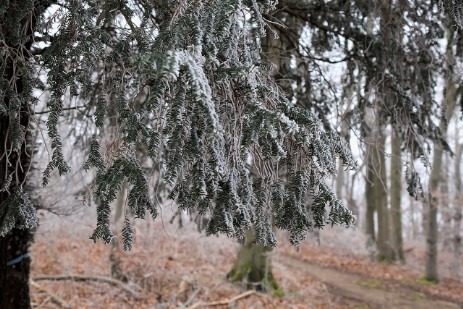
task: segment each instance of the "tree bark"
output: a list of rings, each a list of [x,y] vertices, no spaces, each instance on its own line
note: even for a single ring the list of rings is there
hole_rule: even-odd
[[[252,289],[280,294],[281,292],[272,272],[271,256],[272,248],[253,243],[254,237],[254,232],[250,230],[246,234],[245,243],[240,248],[238,255],[230,272],[227,274],[227,278],[232,282],[240,282],[244,283],[247,289]]]
[[[452,247],[452,215],[451,202],[449,196],[449,188],[448,184],[449,176],[449,170],[448,166],[450,161],[447,155],[443,153],[443,161],[444,163],[441,170],[440,189],[439,196],[440,194],[440,203],[439,207],[441,212],[443,223],[440,230],[441,230],[442,239],[441,240],[442,249],[446,251],[450,251]]]
[[[433,281],[438,281],[437,256],[438,225],[437,221],[438,193],[441,164],[442,150],[438,145],[435,145],[432,168],[430,179],[429,191],[427,201],[427,218],[426,241],[426,251],[425,274],[426,280]]]
[[[405,259],[403,250],[402,227],[401,193],[402,160],[401,159],[401,141],[396,128],[392,127],[392,149],[390,182],[391,206],[391,237],[395,255],[395,259],[405,263]]]
[[[461,242],[462,244],[461,227],[461,222],[463,217],[462,208],[461,204],[463,200],[461,170],[461,165],[463,149],[463,144],[458,144],[456,152],[455,169],[455,188],[456,190],[454,206],[453,227],[453,250],[452,273],[457,277],[461,277],[461,268],[460,268],[462,253]]]
[[[409,203],[410,207],[409,211],[410,215],[410,222],[411,226],[410,228],[409,239],[412,240],[416,240],[419,234],[418,227],[415,217],[415,212],[416,214],[415,208],[416,210],[415,203],[415,199],[411,196],[409,196]]]
[[[425,272],[425,278],[430,281],[438,281],[437,249],[438,233],[438,223],[437,221],[438,207],[441,201],[439,199],[439,187],[441,178],[441,174],[443,151],[442,145],[436,143],[434,146],[432,168],[429,183],[428,195],[426,203],[427,205],[426,253]],[[446,81],[445,90],[445,94],[442,105],[442,118],[439,124],[439,129],[443,136],[446,136],[448,125],[455,108],[456,88],[456,84],[457,80],[455,80],[453,67],[455,62],[455,58],[453,53],[452,46],[453,30],[447,29],[447,42],[446,57],[448,68],[450,75]]]
[[[27,255],[34,236],[31,231],[27,229],[14,229],[4,237],[0,237],[0,262],[2,266],[0,278],[0,308],[5,309],[16,309],[31,308],[29,290],[30,259]]]
[[[376,160],[375,158],[376,152],[375,147],[376,147],[375,143],[377,136],[377,129],[373,130],[376,125],[375,122],[375,117],[371,108],[367,108],[365,105],[363,124],[367,129],[363,131],[363,136],[365,141],[366,147],[365,159],[366,163],[365,193],[366,206],[365,217],[365,232],[367,236],[367,243],[366,245],[372,256],[377,254],[376,242],[375,219],[375,214],[377,210],[377,206],[375,200],[375,184],[376,170],[375,165]]]
[[[371,246],[372,242],[375,238],[374,231],[374,213],[376,210],[378,228],[376,237],[377,259],[381,261],[393,261],[393,254],[390,236],[389,215],[387,195],[387,180],[385,158],[385,137],[383,131],[383,123],[381,119],[382,113],[382,107],[379,101],[375,103],[374,119],[365,119],[370,121],[369,127],[371,132],[366,141],[367,145],[367,168],[366,191],[367,210],[366,211],[366,231],[369,238],[367,246]],[[369,118],[373,118],[372,114]]]
[[[378,142],[375,148],[374,157],[375,174],[374,181],[374,197],[376,205],[378,220],[378,235],[377,239],[378,253],[378,259],[381,261],[385,261],[389,262],[393,260],[392,244],[390,238],[389,212],[388,208],[387,191],[387,180],[384,148],[385,142],[385,138],[383,134],[379,132]]]
[[[30,166],[33,144],[30,128],[30,121],[29,102],[22,98],[28,97],[24,83],[25,76],[21,63],[27,62],[31,56],[30,52],[33,40],[33,36],[37,18],[43,13],[50,4],[51,0],[35,1],[34,6],[28,14],[18,13],[24,3],[18,0],[14,0],[7,4],[5,16],[24,16],[19,20],[21,35],[23,39],[20,44],[12,38],[12,34],[8,30],[12,28],[6,24],[15,18],[0,21],[0,29],[4,42],[9,48],[10,56],[4,57],[7,61],[1,65],[3,69],[3,79],[14,83],[6,93],[4,103],[8,109],[12,98],[11,90],[21,99],[20,116],[19,123],[25,131],[25,136],[23,144],[18,152],[11,152],[11,142],[8,136],[8,129],[10,125],[10,116],[0,116],[0,187],[4,187],[6,176],[13,174],[13,180],[5,192],[0,192],[0,204],[17,188],[21,187],[27,191],[26,176]],[[16,309],[31,308],[29,290],[30,259],[28,255],[29,248],[33,240],[33,231],[26,229],[13,228],[6,236],[0,238],[0,309]],[[4,219],[0,217],[0,223]]]
[[[16,309],[31,308],[29,294],[29,287],[30,259],[28,254],[30,246],[33,240],[33,231],[26,229],[18,229],[14,228],[5,236],[0,238],[0,308],[5,309]],[[30,132],[26,132],[26,142],[22,147],[19,156],[9,158],[11,164],[8,168],[4,168],[7,166],[4,146],[8,144],[7,131],[9,124],[8,118],[4,117],[0,117],[0,154],[2,157],[0,160],[0,188],[4,183],[5,175],[14,172],[14,166],[20,163],[23,168],[15,171],[19,184],[15,182],[10,186],[9,191],[12,192],[14,188],[24,182],[31,160],[29,148],[25,148],[31,144]],[[29,120],[28,114],[23,106],[23,115],[21,118],[21,124],[27,128]],[[8,196],[8,192],[0,192],[0,205]],[[20,88],[22,83],[18,80],[17,84]],[[0,222],[4,219],[0,217]]]
[[[366,206],[365,219],[365,232],[369,239],[368,242],[371,243],[371,242],[376,243],[375,228],[375,222],[374,217],[376,210],[376,204],[374,198],[374,185],[372,181],[375,177],[374,172],[374,168],[373,163],[369,155],[367,159],[368,160],[367,169],[367,177],[365,181]]]

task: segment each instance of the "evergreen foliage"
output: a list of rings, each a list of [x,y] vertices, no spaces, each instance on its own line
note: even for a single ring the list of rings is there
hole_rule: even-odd
[[[447,12],[454,25],[455,26],[461,28],[463,27],[463,1],[461,0],[439,0],[439,5],[443,11]]]
[[[327,88],[335,93],[350,93],[354,96],[346,101],[344,115],[338,115],[347,127],[359,130],[361,134],[361,142],[365,143],[374,127],[365,121],[365,114],[367,110],[373,111],[384,124],[392,124],[399,129],[403,151],[409,159],[409,168],[406,180],[409,193],[416,197],[421,195],[421,181],[413,163],[416,159],[420,160],[427,169],[430,165],[429,158],[433,143],[438,143],[451,154],[451,150],[438,126],[438,122],[435,116],[443,107],[435,100],[436,84],[439,77],[446,73],[443,69],[444,54],[439,49],[439,39],[444,35],[438,3],[431,1],[405,1],[393,2],[356,0],[352,1],[334,1],[327,3],[312,1],[299,2],[289,0],[279,1],[273,20],[283,20],[290,26],[291,32],[283,27],[276,27],[280,38],[281,56],[296,63],[292,68],[289,60],[283,64],[286,75],[280,77],[296,81],[285,88],[297,102],[314,111],[325,127],[330,125],[326,115],[338,110],[341,99],[328,94]],[[339,63],[345,63],[346,69],[341,83],[327,83],[329,76],[325,76],[320,67],[329,69]],[[447,1],[453,5],[442,7],[451,19],[453,12],[457,12],[460,1]],[[326,84],[320,86],[320,79]],[[411,24],[419,26],[409,28]]]
[[[28,195],[20,187],[14,191],[10,193],[6,199],[1,202],[0,207],[0,218],[2,218],[2,221],[0,221],[0,235],[6,235],[10,230],[14,228],[27,229],[31,229],[36,227],[38,223],[38,220],[35,208],[30,201]]]
[[[111,205],[126,178],[130,188],[123,234],[125,249],[129,249],[133,238],[131,218],[144,218],[147,210],[156,218],[158,206],[151,200],[149,182],[138,153],[141,148],[154,164],[161,166],[165,187],[181,209],[188,209],[212,216],[207,228],[209,234],[223,233],[242,238],[246,229],[256,228],[256,241],[269,245],[277,244],[271,226],[290,230],[292,242],[298,243],[312,227],[320,228],[326,223],[350,226],[355,221],[353,217],[322,181],[336,173],[336,161],[339,157],[347,168],[353,168],[355,163],[347,146],[331,128],[327,127],[309,110],[294,106],[270,77],[272,66],[261,58],[260,42],[266,31],[266,23],[262,15],[275,8],[275,2],[250,0],[202,1],[67,1],[63,4],[46,1],[27,1],[17,9],[18,16],[5,16],[6,9],[17,2],[4,3],[0,10],[0,18],[12,19],[10,32],[14,41],[9,46],[18,50],[25,41],[42,41],[45,45],[33,45],[32,51],[36,56],[13,67],[27,77],[27,92],[17,93],[2,79],[2,98],[9,97],[8,103],[0,102],[0,112],[10,118],[11,144],[14,152],[23,142],[25,129],[17,124],[18,106],[25,102],[35,102],[31,89],[37,88],[49,90],[47,129],[53,152],[51,159],[43,174],[43,184],[47,186],[53,169],[64,175],[70,170],[64,159],[59,126],[60,117],[66,117],[70,96],[83,101],[92,118],[93,136],[90,142],[89,156],[83,168],[96,170],[94,195],[98,199],[97,226],[91,238],[109,242],[113,236],[109,229]],[[3,236],[15,226],[32,227],[36,222],[35,215],[22,190],[10,196],[15,201],[2,211],[8,211],[1,229]],[[25,37],[14,21],[33,13],[37,6],[48,7],[47,11],[37,17],[39,33],[35,38]],[[109,142],[105,141],[103,128],[110,110],[115,111],[118,135]],[[39,67],[48,74],[43,86],[32,70]],[[308,195],[314,195],[316,202],[310,210],[304,205]],[[143,100],[136,99],[141,92],[148,94]]]

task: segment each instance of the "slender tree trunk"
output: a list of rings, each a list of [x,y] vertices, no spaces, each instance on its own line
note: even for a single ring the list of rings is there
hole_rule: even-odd
[[[365,107],[364,114],[364,120],[363,118],[364,126],[368,129],[363,132],[366,146],[366,151],[365,155],[366,167],[365,190],[366,209],[365,214],[365,232],[367,236],[367,248],[370,252],[372,256],[376,257],[377,252],[376,244],[375,215],[377,209],[377,205],[375,199],[376,157],[376,149],[377,129],[373,130],[375,123],[375,117],[371,108]]]
[[[347,182],[347,187],[346,192],[347,190],[347,195],[346,200],[347,198],[347,204],[349,209],[352,210],[353,214],[359,217],[360,211],[355,199],[354,192],[355,187],[356,189],[356,180],[357,174],[355,173],[351,176],[350,182]]]
[[[373,23],[366,26],[367,32],[372,33],[374,26],[374,21],[379,19],[379,29],[383,43],[388,45],[375,51],[377,55],[375,62],[375,69],[370,69],[372,74],[379,79],[369,85],[375,96],[374,102],[375,120],[373,124],[369,126],[371,139],[368,143],[368,181],[374,186],[367,186],[367,205],[366,218],[367,222],[366,227],[370,240],[375,230],[371,227],[374,223],[372,214],[376,209],[377,215],[378,228],[376,241],[378,252],[377,258],[388,262],[394,259],[394,255],[392,234],[390,223],[391,220],[388,205],[387,189],[387,177],[385,161],[385,137],[383,131],[385,127],[384,119],[387,115],[389,107],[395,104],[393,92],[386,83],[383,82],[387,71],[390,71],[393,66],[393,71],[400,72],[401,68],[401,56],[398,52],[395,46],[401,43],[401,28],[403,10],[397,9],[394,6],[400,6],[400,3],[395,4],[391,1],[378,2],[374,9],[369,13]]]
[[[409,212],[410,214],[410,218],[411,230],[409,234],[409,239],[414,240],[417,238],[418,234],[418,228],[417,223],[415,217],[416,210],[415,209],[415,201],[413,197],[411,196],[409,196],[409,202],[410,208]]]
[[[338,168],[336,180],[336,194],[337,198],[342,199],[344,196],[343,191],[345,187],[346,183],[346,175],[345,168],[340,159],[338,163]],[[347,119],[342,119],[340,124],[341,130],[340,135],[342,139],[347,140],[348,134],[348,128]],[[348,109],[350,107],[352,100],[352,89],[348,88],[349,89],[344,89],[344,92],[347,102]],[[347,87],[349,86],[344,86]]]
[[[342,162],[338,162],[338,170],[336,180],[336,194],[337,198],[342,199],[343,195],[343,188],[345,185],[345,174],[344,167],[342,164]]]
[[[445,154],[443,154],[443,164],[441,172],[440,187],[440,203],[439,207],[441,211],[441,214],[443,222],[441,228],[442,242],[441,240],[442,249],[446,251],[450,251],[452,247],[452,215],[451,202],[449,198],[449,194],[448,177],[449,171],[448,166],[450,162],[448,156]]]
[[[425,279],[432,281],[438,281],[437,249],[438,233],[438,224],[437,220],[438,208],[440,204],[439,195],[439,188],[441,177],[443,150],[441,145],[436,143],[434,146],[432,168],[429,182],[429,186],[427,202],[427,217],[426,242],[427,246],[426,250]],[[450,72],[448,79],[446,80],[444,101],[442,105],[443,117],[445,118],[440,121],[439,128],[441,133],[446,137],[447,128],[455,107],[456,91],[457,93],[456,84],[457,80],[455,80],[453,67],[455,62],[455,58],[453,54],[452,46],[453,30],[447,29],[447,43],[446,58],[449,72]]]
[[[457,277],[461,277],[461,266],[462,248],[461,223],[463,216],[461,203],[463,202],[463,190],[461,174],[461,165],[463,149],[463,144],[458,144],[456,152],[455,167],[455,188],[456,190],[454,206],[453,227],[453,250],[452,273]]]
[[[376,205],[378,220],[378,235],[377,239],[378,253],[378,259],[389,262],[393,260],[392,246],[390,236],[389,214],[387,196],[387,186],[386,188],[387,180],[385,158],[384,148],[385,142],[385,137],[380,131],[374,155],[375,174],[374,183],[374,197]]]
[[[374,217],[376,210],[376,206],[374,192],[374,185],[372,181],[375,177],[374,172],[374,168],[372,160],[370,155],[366,155],[368,156],[367,173],[367,177],[365,181],[366,206],[365,219],[365,232],[369,239],[368,242],[376,242],[375,227],[375,222]]]
[[[128,279],[120,265],[121,265],[121,256],[122,254],[118,239],[114,238],[110,243],[111,247],[110,252],[109,259],[111,271],[111,276],[114,278],[124,282],[127,282]],[[125,180],[122,185],[122,187],[118,194],[115,205],[114,228],[119,232],[121,223],[120,222],[123,215],[124,209],[124,204],[126,197],[127,184],[127,180]]]
[[[391,230],[392,234],[391,237],[395,255],[395,259],[404,262],[405,260],[403,249],[402,228],[401,192],[402,161],[401,158],[401,142],[396,128],[392,127],[392,138],[391,142],[392,146],[391,169],[390,179],[391,181],[390,187],[391,201]]]
[[[427,211],[426,248],[425,278],[430,281],[438,281],[437,254],[438,227],[437,216],[438,211],[437,208],[439,203],[438,198],[438,193],[441,163],[442,151],[438,145],[435,145],[431,175],[427,203]]]
[[[423,205],[423,210],[421,220],[421,230],[424,235],[426,235],[428,227],[428,222],[429,212],[427,208],[428,206],[425,202]]]
[[[381,125],[379,121],[375,126],[378,126],[372,130],[371,136],[368,142],[367,159],[366,199],[367,205],[365,227],[369,239],[367,245],[370,249],[373,245],[372,241],[376,239],[377,255],[378,260],[393,261],[393,254],[392,245],[390,237],[389,214],[387,196],[387,181],[384,146],[385,146],[385,139],[384,135],[381,131]],[[374,213],[376,210],[377,216],[378,228],[377,237],[375,237],[374,220]]]

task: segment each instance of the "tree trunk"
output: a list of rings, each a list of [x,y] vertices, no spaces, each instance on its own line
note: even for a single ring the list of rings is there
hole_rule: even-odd
[[[453,229],[453,250],[452,273],[457,277],[461,277],[461,270],[460,268],[462,252],[461,245],[462,241],[461,230],[461,222],[463,217],[461,204],[463,200],[461,172],[461,165],[463,149],[463,144],[458,144],[456,152],[455,167],[455,187],[456,191],[454,204]]]
[[[4,237],[0,237],[0,263],[1,267],[0,284],[0,308],[5,309],[16,309],[31,308],[29,292],[29,287],[30,259],[28,255],[29,248],[34,236],[31,231],[27,229],[14,229]]]
[[[397,130],[393,126],[392,131],[392,141],[391,139],[392,148],[390,184],[391,204],[391,237],[395,255],[395,259],[405,263],[405,259],[403,250],[402,227],[401,193],[402,160],[401,159],[401,142]]]
[[[279,295],[282,293],[272,273],[271,256],[272,248],[253,243],[254,235],[253,231],[248,231],[246,234],[245,244],[241,246],[237,257],[231,270],[227,275],[227,278],[232,282],[242,282],[247,289],[255,289],[259,291],[266,291]]]
[[[342,199],[343,197],[343,189],[345,185],[345,175],[344,166],[343,166],[341,161],[339,162],[338,163],[338,170],[336,180],[336,194],[337,198]]]
[[[18,229],[14,228],[6,235],[0,238],[0,308],[5,309],[14,309],[31,308],[29,296],[29,283],[30,262],[28,251],[33,239],[33,232],[27,229]],[[30,131],[26,131],[26,141],[22,146],[18,156],[16,153],[7,157],[5,153],[9,147],[9,140],[7,136],[9,121],[8,117],[0,117],[0,187],[4,187],[6,176],[14,173],[16,179],[10,185],[7,192],[0,192],[0,204],[9,197],[9,192],[13,192],[17,186],[24,186],[26,174],[31,162],[31,146],[32,141]],[[29,115],[27,111],[27,106],[22,106],[20,123],[28,129]],[[22,89],[22,83],[18,79],[17,84],[18,89]],[[21,169],[15,168],[21,164]],[[1,223],[5,218],[0,218]],[[8,104],[8,98],[4,101]],[[9,159],[9,164],[5,161]]]
[[[439,189],[441,174],[443,151],[442,146],[436,143],[434,146],[432,168],[430,177],[427,204],[427,223],[426,236],[427,244],[426,251],[425,278],[430,281],[438,281],[437,258],[438,225],[437,218],[439,201]],[[454,76],[454,68],[455,58],[453,54],[452,46],[453,30],[447,29],[447,41],[446,58],[449,72],[451,73],[446,81],[444,99],[442,105],[442,115],[444,119],[440,120],[439,129],[443,136],[446,136],[448,124],[455,108],[456,94],[457,91],[456,86],[457,81]]]
[[[374,189],[373,180],[375,176],[374,173],[374,168],[373,163],[371,159],[371,155],[366,155],[368,156],[367,173],[367,177],[365,181],[366,206],[365,219],[365,232],[368,237],[368,243],[376,242],[375,229],[375,224],[374,217],[376,209],[376,204],[374,198]]]
[[[436,144],[434,152],[434,156],[430,181],[430,185],[427,203],[427,218],[426,241],[426,252],[425,275],[425,279],[431,281],[438,281],[437,258],[437,242],[438,234],[437,213],[438,199],[436,189],[437,191],[439,180],[439,175],[441,164],[440,160],[442,153],[442,151]]]
[[[386,188],[387,180],[385,158],[384,148],[385,142],[385,136],[379,131],[379,136],[373,157],[374,157],[375,174],[374,181],[374,198],[376,205],[378,220],[378,235],[377,240],[378,254],[378,258],[381,262],[382,260],[389,262],[393,260],[393,254],[390,236],[389,214],[387,196],[387,186]]]
[[[449,198],[449,189],[448,184],[449,170],[448,166],[450,162],[448,156],[445,154],[443,154],[443,159],[444,163],[441,170],[440,189],[439,196],[440,194],[440,203],[439,208],[441,212],[443,223],[441,227],[441,231],[442,239],[441,238],[442,249],[446,251],[450,251],[452,247],[452,215],[451,202]]]
[[[245,282],[247,288],[253,288],[266,291],[272,291],[277,294],[281,293],[272,273],[271,264],[271,254],[272,248],[253,243],[254,237],[252,231],[248,231],[246,237],[245,242],[241,247],[233,267],[227,276],[232,282]],[[294,42],[283,33],[276,38],[272,33],[268,33],[268,35],[261,38],[262,53],[262,57],[274,65],[272,74],[280,87],[287,92],[289,96],[292,92],[293,80],[292,76],[291,61],[293,54]],[[275,13],[274,18],[280,19],[285,18],[285,23],[295,34],[303,29],[304,24],[301,20],[287,15],[281,11]],[[274,30],[278,32],[278,27]]]
[[[127,282],[128,279],[123,270],[121,266],[121,256],[122,254],[118,239],[116,238],[111,240],[110,246],[111,246],[109,258],[110,268],[112,277],[123,282]],[[128,182],[125,179],[118,194],[115,204],[115,208],[114,225],[116,232],[120,230],[120,220],[124,214],[124,202],[126,198],[126,194]]]
[[[368,240],[367,247],[370,249],[374,243],[373,242],[376,238],[377,255],[377,259],[381,261],[393,261],[393,255],[392,245],[390,237],[389,214],[387,198],[387,180],[384,149],[385,143],[385,138],[381,131],[380,127],[377,127],[372,130],[371,139],[368,143],[367,160],[366,199],[367,204],[365,228],[369,239]],[[374,220],[374,213],[376,210],[377,216],[378,228],[377,237],[375,237]],[[380,126],[379,123],[374,125]]]
[[[345,171],[342,160],[338,160],[338,168],[336,180],[336,194],[337,198],[341,199],[345,198],[345,194],[342,193],[346,185],[346,177],[347,175]],[[343,120],[342,118],[340,125],[341,129],[340,136],[343,140],[348,140],[348,129],[349,131],[347,120],[344,114]],[[347,100],[347,105],[349,109],[352,99],[352,91],[350,88],[344,90]],[[346,114],[348,111],[346,108]]]
[[[366,206],[365,217],[365,232],[367,236],[367,249],[370,251],[371,255],[376,257],[377,252],[376,249],[375,215],[377,209],[377,205],[375,199],[375,195],[376,159],[375,160],[376,154],[375,143],[377,136],[377,129],[373,130],[375,123],[375,117],[371,108],[365,108],[364,117],[363,121],[364,125],[368,129],[364,131],[364,136],[366,147],[365,159],[366,163],[365,193]]]
[[[37,18],[44,12],[51,1],[34,1],[34,6],[28,13],[23,6],[23,1],[13,0],[5,5],[7,20],[0,20],[0,32],[2,30],[3,44],[7,46],[9,55],[3,58],[7,60],[0,65],[2,69],[3,79],[13,83],[9,89],[2,89],[6,95],[3,102],[6,107],[10,109],[10,101],[13,95],[20,100],[19,123],[25,132],[24,142],[18,152],[11,152],[11,141],[8,134],[10,125],[10,116],[0,116],[0,188],[4,187],[8,175],[13,175],[13,181],[6,187],[7,191],[0,192],[0,204],[8,198],[9,194],[19,188],[26,190],[26,175],[30,167],[33,144],[30,125],[30,109],[27,100],[31,95],[25,84],[25,80],[30,77],[23,67],[24,63],[28,61],[31,56],[30,52]],[[19,229],[13,228],[8,234],[0,238],[0,309],[16,309],[31,308],[29,290],[30,259],[28,254],[29,248],[33,240],[33,231],[26,229]],[[19,23],[19,34],[22,40],[19,44],[14,38],[15,33],[11,33],[11,24],[12,20]],[[14,20],[18,16],[22,16],[20,20]],[[4,218],[0,218],[1,223]]]
[[[414,197],[410,196],[409,197],[409,203],[410,207],[409,211],[410,215],[410,222],[411,226],[409,234],[409,239],[412,240],[416,240],[419,234],[418,227],[415,217],[416,210],[415,209],[415,201]]]

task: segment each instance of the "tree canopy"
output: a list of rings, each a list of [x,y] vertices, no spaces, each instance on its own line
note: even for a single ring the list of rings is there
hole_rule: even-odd
[[[70,171],[63,156],[59,122],[61,117],[71,117],[72,98],[77,98],[84,107],[81,127],[87,126],[85,131],[76,128],[78,134],[89,134],[88,157],[83,169],[96,169],[94,194],[98,201],[97,226],[91,238],[109,242],[112,236],[109,227],[110,205],[126,178],[130,187],[127,199],[128,210],[123,231],[126,248],[130,248],[132,217],[144,218],[147,211],[156,218],[158,206],[149,193],[151,184],[141,164],[147,159],[161,167],[161,176],[169,195],[183,209],[189,209],[212,216],[207,228],[209,234],[223,233],[242,238],[246,229],[256,228],[256,241],[271,245],[276,243],[272,226],[290,230],[293,243],[301,241],[308,230],[328,224],[353,225],[353,214],[337,199],[324,180],[336,173],[336,161],[339,157],[348,169],[356,166],[349,149],[334,129],[324,126],[315,113],[292,103],[271,78],[272,65],[261,56],[260,41],[267,31],[264,14],[275,8],[275,3],[268,1],[64,1],[4,1],[0,7],[2,53],[0,107],[1,121],[7,122],[7,136],[2,154],[5,167],[1,171],[1,189],[9,194],[0,207],[0,235],[6,235],[13,227],[32,228],[37,224],[36,214],[18,174],[24,169],[11,163],[26,146],[26,133],[33,128],[29,121],[25,126],[22,119],[34,116],[40,106],[37,90],[49,92],[50,96],[46,103],[47,120],[46,125],[53,156],[43,174],[43,185],[47,184],[52,171],[57,170],[61,176]],[[104,141],[102,128],[108,120],[109,108],[116,122],[117,136],[109,141]],[[306,194],[313,195],[313,205],[306,207]]]
[[[46,131],[49,137],[53,156],[43,174],[43,185],[47,185],[54,169],[62,176],[71,170],[63,157],[63,143],[59,128],[60,118],[76,117],[78,125],[74,132],[88,141],[88,158],[82,168],[96,171],[94,195],[98,201],[97,226],[92,238],[110,242],[109,216],[112,202],[126,179],[129,185],[124,235],[126,248],[130,248],[133,217],[144,218],[147,211],[156,218],[158,206],[150,193],[152,183],[143,166],[145,162],[158,166],[162,186],[181,208],[211,216],[206,232],[241,237],[248,228],[256,228],[256,241],[275,245],[272,225],[291,231],[291,242],[298,243],[308,230],[328,224],[352,225],[355,218],[324,183],[327,178],[336,174],[336,160],[340,159],[346,168],[354,168],[355,164],[347,144],[325,118],[335,104],[325,94],[308,96],[307,91],[315,92],[310,74],[310,63],[327,58],[313,58],[299,39],[308,26],[312,28],[312,40],[317,51],[344,48],[351,79],[366,76],[367,83],[382,83],[399,97],[399,105],[385,106],[391,117],[403,125],[403,134],[439,140],[445,144],[432,122],[432,106],[417,104],[407,90],[415,71],[405,71],[382,58],[383,51],[375,36],[361,29],[372,13],[361,0],[349,5],[342,1],[320,2],[236,0],[216,1],[121,1],[117,0],[97,1],[10,0],[0,3],[0,70],[0,121],[6,133],[2,138],[0,178],[0,192],[7,193],[0,206],[0,235],[4,236],[13,228],[33,228],[39,222],[25,187],[29,164],[22,165],[21,157],[31,155],[30,134],[36,114],[47,114]],[[283,78],[275,80],[274,65],[262,52],[262,43],[270,36],[284,40],[288,58],[284,64],[294,82],[282,87]],[[422,31],[414,30],[408,33],[409,48],[394,45],[404,64],[413,61],[406,55],[426,47]],[[398,16],[408,11],[407,18],[416,23],[429,23],[435,15],[432,3],[430,8],[407,6],[392,12]],[[440,7],[448,13],[453,23],[460,26],[462,6],[459,0],[440,0]],[[434,80],[417,79],[411,91],[424,102]],[[418,138],[410,140],[410,150],[415,156],[425,156]],[[408,181],[411,194],[415,194],[419,186],[416,173],[411,171]],[[117,133],[108,139],[103,128],[109,121],[115,125]],[[423,54],[418,67],[429,66],[437,57],[428,58]],[[394,42],[393,28],[379,33]],[[44,92],[49,94],[44,111],[39,96]],[[313,203],[306,208],[306,195],[312,196]],[[433,36],[439,37],[438,27],[430,27]]]

